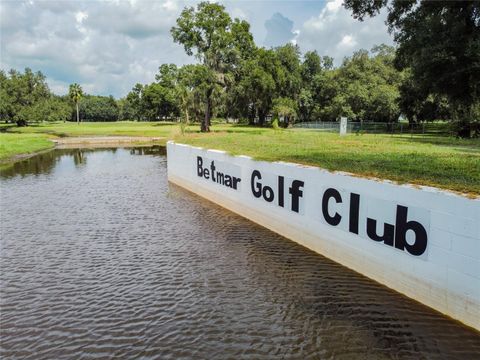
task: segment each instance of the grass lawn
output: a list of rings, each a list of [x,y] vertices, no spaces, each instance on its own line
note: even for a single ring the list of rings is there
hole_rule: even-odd
[[[185,135],[181,135],[179,124],[151,123],[120,122],[116,123],[86,123],[78,125],[74,123],[44,125],[8,129],[19,133],[1,134],[0,158],[5,156],[8,146],[4,146],[4,136],[17,136],[18,150],[24,150],[20,145],[32,142],[45,146],[46,134],[53,136],[110,135],[147,136],[163,137],[183,143],[210,148],[224,150],[232,154],[241,154],[248,155],[260,160],[273,161],[287,161],[317,166],[327,169],[345,171],[363,176],[383,178],[405,183],[433,186],[480,196],[480,140],[465,140],[452,137],[429,135],[382,135],[378,134],[348,135],[340,138],[338,134],[308,130],[275,130],[264,128],[218,124],[212,127],[213,133],[203,134],[198,132],[198,125],[191,125]],[[15,142],[14,138],[9,138],[10,143]],[[11,144],[9,156],[13,153]]]
[[[8,132],[29,133],[42,133],[60,137],[75,136],[141,136],[164,137],[170,137],[172,132],[179,130],[178,124],[163,122],[94,122],[77,124],[70,122],[65,123],[57,123],[42,125],[34,125],[19,128],[17,127],[8,129]]]
[[[176,138],[177,141],[198,146],[225,150],[230,153],[248,155],[260,160],[273,161],[286,161],[317,166],[330,170],[345,171],[364,176],[383,178],[399,182],[438,187],[480,196],[480,140],[466,140],[449,137],[397,135],[375,135],[371,134],[339,136],[333,133],[303,130],[290,130],[276,131],[268,129],[236,128],[227,131],[209,134],[190,133],[185,136]]]
[[[52,142],[48,140],[48,136],[44,134],[20,134],[0,133],[0,162],[7,161],[17,155],[32,153],[51,148],[55,145]]]

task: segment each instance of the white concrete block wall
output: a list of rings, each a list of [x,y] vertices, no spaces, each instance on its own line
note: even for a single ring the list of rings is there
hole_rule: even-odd
[[[472,199],[433,188],[398,185],[391,182],[366,179],[339,172],[334,173],[318,168],[280,162],[274,163],[255,161],[246,156],[231,156],[221,151],[209,150],[169,142],[167,148],[169,180],[336,261],[458,320],[480,331],[480,199]],[[396,226],[397,205],[408,208],[407,221],[417,221],[427,234],[426,250],[421,255],[415,255],[370,239],[366,230],[366,217],[377,220],[377,233],[382,235],[385,222]],[[212,161],[218,171],[241,179],[236,190],[198,175],[197,156],[203,159],[203,168],[209,169]],[[252,172],[257,169],[262,175],[261,184],[271,186],[275,194],[272,202],[254,196],[251,184]],[[322,200],[327,188],[338,190],[343,202],[337,203],[332,197],[328,202],[328,215],[333,216],[337,211],[342,217],[339,224],[335,226],[328,224],[322,211]],[[360,195],[358,214],[358,235],[349,230],[350,193]],[[298,213],[291,210],[293,200],[288,190],[293,180],[303,181],[302,193],[298,203]],[[278,176],[284,177],[284,207],[278,206]],[[405,235],[408,244],[414,244],[417,234],[408,229]]]

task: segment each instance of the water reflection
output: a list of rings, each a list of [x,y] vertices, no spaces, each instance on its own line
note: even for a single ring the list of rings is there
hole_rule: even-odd
[[[135,147],[129,148],[131,156],[132,155],[149,155],[162,156],[166,155],[166,147],[162,146],[147,146],[143,147]]]
[[[0,169],[0,178],[8,178],[14,176],[19,176],[38,175],[42,174],[46,175],[51,174],[54,168],[63,160],[68,162],[70,158],[73,159],[73,164],[77,167],[83,166],[87,164],[88,155],[101,151],[113,154],[117,153],[117,148],[81,148],[79,149],[58,149],[46,152],[40,154],[12,164],[3,165]],[[162,156],[166,155],[166,147],[159,146],[129,147],[128,150],[131,155],[143,155]]]

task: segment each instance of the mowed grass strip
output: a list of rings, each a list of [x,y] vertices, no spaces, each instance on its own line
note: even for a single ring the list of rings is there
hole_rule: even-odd
[[[180,128],[177,123],[165,122],[140,122],[127,121],[123,122],[82,122],[79,124],[70,122],[64,123],[56,123],[36,125],[32,125],[25,127],[7,129],[11,133],[42,133],[60,137],[91,136],[140,136],[163,137],[170,137],[172,132]]]
[[[23,154],[28,154],[51,148],[55,145],[52,141],[49,141],[47,136],[43,134],[20,134],[0,133],[0,162],[6,162],[18,155]]]
[[[175,138],[179,142],[226,151],[232,154],[245,154],[259,160],[272,161],[286,161],[316,166],[333,171],[344,171],[367,177],[373,177],[392,180],[401,183],[409,183],[437,187],[480,196],[480,141],[456,139],[452,137],[383,135],[364,134],[341,137],[337,134],[317,131],[304,131],[290,130],[276,131],[268,129],[242,130],[244,131],[223,131],[211,134],[190,133],[185,136]]]

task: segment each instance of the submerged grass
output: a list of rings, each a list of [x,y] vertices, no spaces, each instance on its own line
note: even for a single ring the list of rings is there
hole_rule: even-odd
[[[378,134],[348,135],[342,138],[338,134],[311,130],[276,130],[265,128],[217,124],[212,127],[213,132],[206,134],[199,133],[197,124],[187,127],[182,135],[179,124],[159,122],[113,122],[111,123],[61,123],[8,129],[8,133],[0,134],[0,159],[8,158],[16,154],[33,152],[53,146],[47,139],[48,136],[147,136],[163,138],[165,142],[170,139],[183,143],[226,151],[232,154],[242,154],[251,156],[256,159],[270,161],[287,161],[316,166],[331,170],[345,171],[362,176],[382,178],[404,183],[432,186],[480,196],[480,139],[467,140],[451,137],[431,135],[384,135]]]

